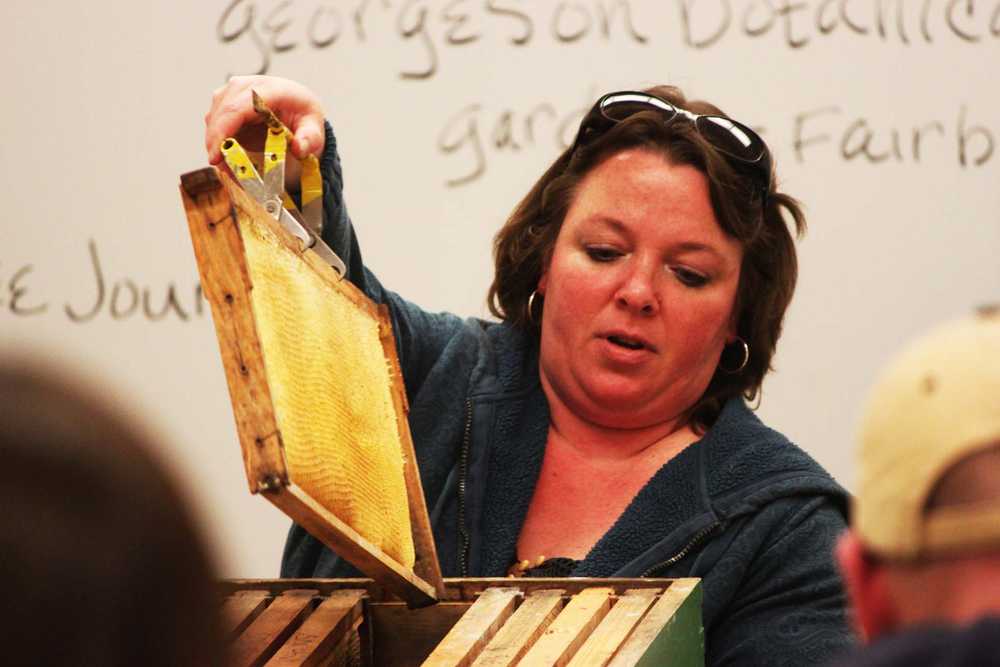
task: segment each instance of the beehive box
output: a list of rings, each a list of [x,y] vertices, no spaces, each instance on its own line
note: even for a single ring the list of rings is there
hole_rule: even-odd
[[[700,610],[701,594],[697,579],[445,579],[445,594],[435,606],[412,610],[400,601],[390,599],[372,580],[348,580],[284,580],[224,582],[224,612],[232,643],[232,665],[402,665],[457,666],[559,665],[590,666],[663,665],[684,666],[704,665]]]
[[[181,176],[181,191],[204,293],[211,306],[249,485],[372,580],[291,580],[224,583],[236,664],[284,664],[445,665],[488,664],[703,664],[699,588],[696,580],[604,579],[442,579],[406,417],[408,408],[388,314],[293,237],[227,175],[211,167]]]

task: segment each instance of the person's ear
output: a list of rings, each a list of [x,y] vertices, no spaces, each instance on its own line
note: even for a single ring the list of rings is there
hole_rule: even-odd
[[[849,529],[840,536],[835,549],[835,553],[851,605],[856,628],[864,641],[870,641],[895,629],[898,624],[898,614],[887,581],[885,568],[869,555],[853,530]]]
[[[546,267],[539,278],[537,285],[536,290],[539,295],[544,295],[545,291],[547,287],[548,267]]]

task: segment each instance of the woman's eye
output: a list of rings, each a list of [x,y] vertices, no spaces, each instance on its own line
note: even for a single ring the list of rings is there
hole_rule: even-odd
[[[690,287],[701,287],[708,283],[708,277],[693,270],[682,267],[674,267],[672,271],[681,283]]]
[[[615,249],[607,247],[592,246],[585,249],[590,259],[599,262],[609,262],[619,257],[622,253]]]

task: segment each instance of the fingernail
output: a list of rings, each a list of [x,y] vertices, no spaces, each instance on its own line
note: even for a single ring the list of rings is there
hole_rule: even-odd
[[[300,153],[303,157],[309,154],[309,150],[310,146],[309,140],[306,138],[301,138],[299,141],[299,149]]]

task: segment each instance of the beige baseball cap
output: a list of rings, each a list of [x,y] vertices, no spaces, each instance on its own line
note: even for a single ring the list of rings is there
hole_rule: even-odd
[[[854,528],[865,547],[881,557],[904,559],[958,553],[989,547],[1000,548],[1000,503],[948,506],[925,513],[926,502],[944,472],[969,455],[1000,443],[1000,307],[982,308],[975,316],[940,327],[909,345],[883,372],[870,395],[860,434],[859,481],[853,515]]]

